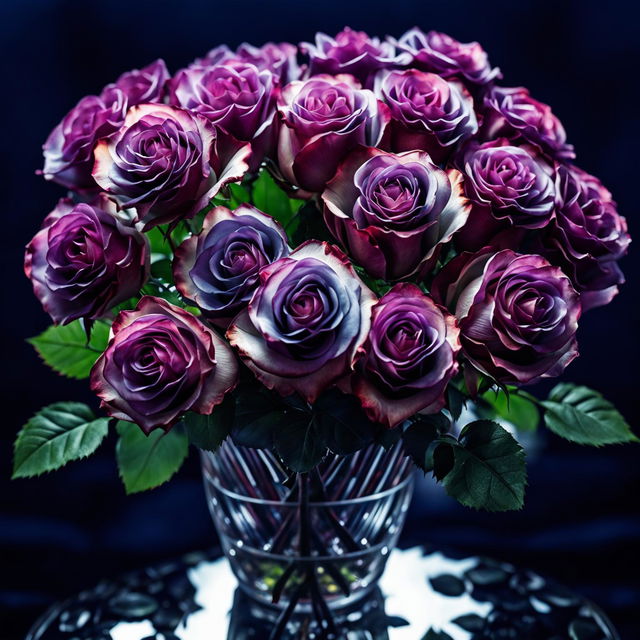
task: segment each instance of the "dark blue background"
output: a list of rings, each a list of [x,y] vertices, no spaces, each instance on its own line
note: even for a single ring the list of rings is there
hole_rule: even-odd
[[[103,0],[31,1],[1,0],[0,15],[2,81],[0,167],[4,301],[2,316],[2,428],[0,432],[0,639],[20,638],[31,620],[50,602],[123,570],[214,543],[216,538],[203,501],[195,455],[169,486],[127,499],[118,481],[110,440],[92,460],[73,464],[61,472],[37,480],[9,482],[11,444],[17,430],[38,407],[58,399],[90,399],[85,383],[68,381],[46,370],[23,339],[44,329],[48,322],[21,272],[22,249],[62,191],[33,174],[41,165],[40,146],[50,129],[82,95],[96,92],[121,72],[163,56],[173,71],[216,44],[311,39],[316,29],[334,33],[346,24],[378,34],[399,34],[413,25],[444,30],[463,40],[478,39],[505,73],[505,83],[528,85],[536,97],[551,104],[565,124],[583,168],[601,177],[613,192],[633,231],[637,233],[639,62],[638,12],[633,2],[581,0],[513,0],[496,2],[404,0],[361,2],[258,1],[220,2],[184,0],[174,3]],[[543,455],[531,459],[527,507],[520,513],[491,516],[466,511],[423,484],[406,529],[405,543],[426,542],[486,553],[529,566],[564,581],[603,605],[629,640],[640,638],[637,609],[640,602],[640,582],[634,569],[640,540],[638,447],[595,450],[571,446],[545,434]],[[598,388],[616,402],[638,433],[638,288],[640,253],[634,245],[624,264],[629,283],[610,306],[587,314],[581,328],[582,357],[569,368],[567,378]]]

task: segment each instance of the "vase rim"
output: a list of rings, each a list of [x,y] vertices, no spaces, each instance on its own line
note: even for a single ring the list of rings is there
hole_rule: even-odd
[[[365,502],[378,500],[401,490],[412,480],[413,475],[409,467],[409,473],[396,485],[386,490],[353,498],[343,500],[321,501],[309,501],[309,508],[320,508],[360,504]],[[243,495],[228,489],[220,484],[215,478],[205,471],[211,483],[215,486],[218,491],[235,500],[255,504],[259,504],[267,506],[277,506],[281,508],[298,508],[300,501],[288,501],[265,499]]]

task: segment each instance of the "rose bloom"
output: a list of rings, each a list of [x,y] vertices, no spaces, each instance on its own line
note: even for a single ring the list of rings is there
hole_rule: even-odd
[[[315,43],[304,42],[300,44],[300,50],[310,56],[309,75],[327,74],[331,75],[346,74],[352,75],[364,85],[378,70],[397,67],[399,63],[396,56],[394,45],[389,42],[381,41],[377,38],[371,38],[367,33],[346,28],[333,38],[323,33],[316,33]]]
[[[112,417],[137,423],[146,434],[156,428],[169,429],[187,410],[209,415],[235,385],[237,380],[238,366],[232,351],[224,340],[190,313],[159,298],[144,296],[133,311],[120,311],[112,326],[112,337],[105,352],[99,357],[91,372],[91,387],[101,400],[101,406]]]
[[[298,393],[308,402],[314,402],[320,393],[350,370],[356,351],[364,341],[369,329],[371,307],[375,301],[374,295],[357,277],[347,257],[338,249],[326,243],[308,241],[289,255],[260,270],[260,283],[246,310],[239,314],[228,329],[227,336],[232,345],[236,347],[246,364],[266,387],[277,390],[283,396]]]
[[[349,382],[350,391],[358,396],[369,418],[373,421],[392,428],[416,413],[437,413],[445,404],[446,386],[459,369],[456,359],[460,344],[454,317],[438,306],[414,284],[398,283],[373,306],[371,326],[366,342],[359,349],[355,372]]]
[[[82,203],[74,204],[70,199],[61,199],[56,207],[46,218],[41,229],[26,247],[24,268],[26,275],[31,279],[35,294],[56,324],[66,324],[77,318],[95,319],[104,316],[109,309],[137,294],[148,277],[149,267],[149,256],[145,237],[132,227],[125,224],[116,216],[115,205],[102,196],[94,204]]]
[[[129,107],[148,102],[162,102],[166,92],[166,84],[170,76],[165,63],[162,59],[158,59],[146,67],[125,72],[113,84],[107,85],[103,91],[103,95],[114,88],[122,91],[127,97]]]
[[[571,159],[575,157],[573,146],[566,143],[566,134],[562,125],[549,106],[532,98],[526,88],[492,87],[490,91],[485,95],[482,110],[483,117],[481,135],[484,140],[491,140],[502,136],[519,143],[526,142],[534,145],[553,158],[564,159]]]
[[[127,98],[122,90],[114,88],[104,96],[85,96],[77,104],[52,131],[43,146],[44,158],[44,166],[42,174],[46,180],[52,180],[65,187],[79,191],[88,191],[96,188],[96,184],[92,177],[93,159],[93,152],[97,141],[102,138],[107,138],[117,131],[123,123],[128,106]]]
[[[617,262],[626,252],[630,241],[625,218],[620,216],[608,190],[594,177],[574,166],[559,165],[557,172],[557,203],[554,223],[545,229],[541,241],[535,245],[553,264],[557,264],[570,276],[575,287],[580,292],[583,311],[607,304],[618,293],[618,286],[625,281]]]
[[[440,250],[466,222],[469,212],[469,206],[461,191],[461,174],[453,168],[446,172],[433,164],[426,152],[414,151],[395,155],[371,147],[352,152],[340,167],[336,175],[328,184],[322,195],[325,222],[332,234],[358,264],[362,266],[374,277],[389,280],[399,280],[419,273],[424,274],[436,262]]]
[[[52,131],[43,147],[45,162],[42,173],[46,179],[54,181],[68,188],[79,191],[87,191],[97,188],[92,176],[94,146],[99,139],[107,138],[116,132],[123,124],[128,108],[144,101],[160,101],[164,93],[164,86],[169,74],[162,59],[157,61],[140,70],[133,70],[124,74],[114,83],[106,86],[99,96],[85,96],[78,103]]]
[[[520,384],[538,382],[541,378],[558,376],[577,355],[576,331],[581,311],[579,297],[570,280],[559,268],[551,265],[542,256],[518,254],[508,249],[496,252],[489,248],[475,254],[463,253],[447,263],[434,279],[432,293],[434,300],[453,311],[458,321],[463,354],[476,369],[502,384]]]
[[[555,201],[555,187],[553,170],[542,158],[536,157],[525,148],[508,145],[508,141],[502,139],[482,144],[470,144],[464,155],[463,166],[464,176],[464,191],[477,208],[483,208],[489,211],[493,217],[508,224],[530,229],[545,227],[553,217]]]
[[[250,205],[242,205],[234,211],[221,206],[215,207],[206,215],[201,232],[185,240],[176,251],[173,268],[175,285],[184,297],[199,307],[207,318],[216,324],[226,328],[231,320],[248,304],[258,284],[258,275],[261,268],[289,254],[286,233],[274,219]]]
[[[402,71],[393,71],[382,74],[376,79],[376,93],[390,108],[392,120],[390,125],[391,147],[394,151],[423,150],[428,151],[435,162],[443,162],[454,150],[457,145],[474,134],[478,129],[472,98],[462,86],[449,82],[437,75],[413,69]]]
[[[275,125],[276,113],[277,88],[278,82],[276,76],[269,70],[260,70],[251,63],[227,61],[222,64],[207,66],[192,66],[177,72],[170,84],[170,97],[172,103],[204,116],[215,126],[241,141],[252,142],[252,155],[251,170],[257,169],[264,156],[274,152],[276,129]]]
[[[300,70],[297,63],[297,46],[287,42],[277,43],[270,42],[258,47],[245,42],[239,45],[235,52],[226,45],[220,45],[209,51],[205,57],[197,60],[195,64],[203,66],[216,65],[234,61],[251,63],[257,67],[260,71],[269,70],[279,79],[282,85],[298,79],[300,75]]]
[[[484,85],[501,76],[500,69],[491,67],[486,52],[478,42],[462,43],[448,35],[437,31],[431,31],[426,34],[418,28],[414,27],[401,36],[395,43],[399,51],[410,56],[409,66],[422,70],[436,73],[446,78],[456,77],[471,85]]]
[[[106,192],[112,194],[124,208],[134,208],[145,231],[157,225],[192,217],[214,197],[225,184],[241,180],[248,167],[247,159],[251,151],[249,144],[239,142],[226,135],[218,135],[214,127],[203,117],[178,108],[166,105],[143,104],[129,110],[123,126],[111,139],[100,141],[95,150],[94,179]]]
[[[322,191],[327,181],[334,175],[338,165],[348,152],[360,145],[377,146],[381,139],[389,119],[388,108],[378,100],[370,90],[360,90],[351,76],[315,76],[306,81],[292,82],[283,89],[279,106],[282,123],[279,134],[278,158],[280,170],[286,180],[302,189],[302,196]]]

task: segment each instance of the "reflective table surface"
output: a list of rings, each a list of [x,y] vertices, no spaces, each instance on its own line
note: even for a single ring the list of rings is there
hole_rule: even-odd
[[[439,552],[416,547],[393,552],[377,589],[351,607],[336,614],[343,640],[620,640],[605,615],[596,606],[558,584],[527,570],[493,560],[479,557],[456,558]],[[179,560],[124,575],[117,580],[105,581],[49,609],[27,634],[27,640],[266,640],[280,611],[253,602],[239,589],[226,561],[215,552],[191,553]],[[292,619],[282,640],[302,638],[310,640],[325,637],[304,615]]]

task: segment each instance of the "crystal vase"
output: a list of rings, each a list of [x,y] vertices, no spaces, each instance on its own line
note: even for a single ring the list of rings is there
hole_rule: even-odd
[[[372,446],[347,456],[328,455],[312,472],[292,475],[270,451],[245,448],[226,441],[216,453],[202,452],[202,464],[205,488],[209,506],[225,554],[242,590],[252,598],[265,604],[276,604],[284,609],[313,611],[318,616],[348,606],[374,589],[403,526],[412,492],[412,468],[400,445],[385,450],[378,446]]]

